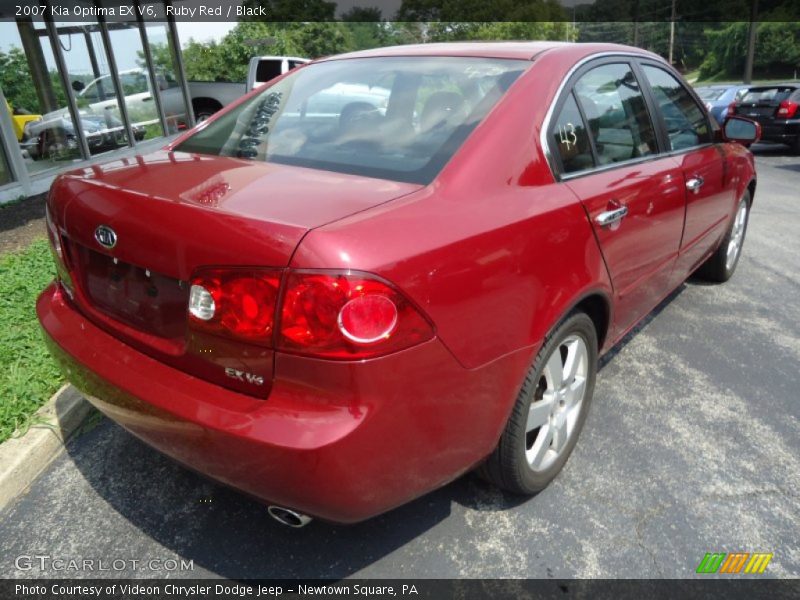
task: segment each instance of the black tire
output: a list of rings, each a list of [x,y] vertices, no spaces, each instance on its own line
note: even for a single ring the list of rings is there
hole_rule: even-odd
[[[533,363],[525,379],[503,433],[496,449],[477,471],[480,476],[503,489],[516,494],[531,495],[543,490],[560,472],[574,448],[587,416],[593,393],[597,369],[598,347],[597,334],[592,320],[583,312],[574,312],[563,321],[548,338]],[[532,401],[540,402],[547,386],[545,369],[550,358],[558,350],[561,361],[565,360],[564,343],[579,337],[585,345],[586,374],[584,380],[583,396],[580,405],[574,408],[577,412],[564,446],[544,469],[536,469],[529,463],[527,455],[543,430],[526,431]]]
[[[720,283],[728,281],[734,273],[740,259],[748,225],[751,200],[751,193],[747,190],[740,200],[727,231],[718,248],[698,269],[695,274],[708,281]],[[735,235],[738,214],[743,204],[745,209],[744,222],[738,249],[732,262],[728,262],[728,252],[732,237]]]
[[[222,108],[221,104],[211,101],[201,100],[193,102],[193,111],[194,109],[195,122],[199,123],[207,119]]]

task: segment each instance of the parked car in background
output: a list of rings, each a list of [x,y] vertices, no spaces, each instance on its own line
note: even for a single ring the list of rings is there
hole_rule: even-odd
[[[59,276],[38,298],[37,310],[48,346],[68,379],[104,414],[176,460],[265,501],[272,517],[296,528],[317,517],[336,522],[356,522],[401,505],[473,469],[510,493],[534,494],[549,484],[567,462],[586,420],[602,356],[693,272],[718,283],[731,278],[740,258],[757,181],[753,156],[742,144],[758,139],[759,124],[733,116],[720,128],[678,73],[658,55],[621,45],[516,42],[412,45],[353,53],[316,61],[262,88],[154,154],[62,174],[54,181],[47,200],[47,224]]]
[[[794,153],[800,155],[800,83],[788,83],[765,85],[750,87],[740,100],[732,106],[731,114],[742,116],[755,120],[761,125],[762,131],[761,140],[769,142],[774,142],[788,145]]]
[[[720,84],[716,85],[708,85],[695,88],[695,91],[704,103],[710,114],[721,124],[728,115],[728,110],[730,105],[741,98],[748,88],[748,86],[743,84]]]
[[[30,123],[38,121],[42,119],[42,115],[33,114],[21,108],[17,107],[12,108],[12,106],[6,100],[6,108],[11,119],[14,132],[18,141],[23,141],[25,138],[25,134],[26,126]]]
[[[120,83],[125,95],[125,104],[132,123],[142,127],[159,122],[149,76],[145,69],[137,68],[119,72]],[[241,97],[245,92],[245,85],[241,83],[221,82],[188,82],[195,120],[200,121],[204,120],[223,107]],[[115,111],[118,116],[118,102],[110,75],[105,75],[84,85],[79,80],[72,83],[77,92],[76,100],[80,108],[88,110],[96,114],[102,114],[107,110]],[[175,120],[181,128],[187,126],[187,121],[183,93],[178,82],[168,73],[158,72],[156,76],[163,109],[168,120]],[[65,108],[58,111],[65,114],[69,111]]]
[[[248,84],[222,81],[210,82],[189,81],[188,85],[195,120],[199,123],[245,94],[251,83],[258,85],[309,60],[297,57],[266,56],[253,58],[249,64]],[[145,69],[137,68],[119,72],[119,79],[125,98],[125,105],[131,122],[135,128],[144,128],[159,122],[149,76]],[[119,119],[118,101],[110,75],[104,75],[85,84],[77,80],[73,82],[78,107],[89,114],[102,116],[110,112],[115,118]],[[156,77],[161,101],[166,118],[175,122],[178,130],[187,126],[182,89],[178,83],[169,73],[157,72]],[[69,112],[66,107],[44,115],[44,122],[57,122],[61,119],[69,119]]]
[[[67,116],[51,116],[47,119],[30,123],[26,127],[26,136],[21,146],[33,160],[48,159],[58,160],[75,158],[79,154],[77,137],[72,119]],[[120,120],[110,115],[82,114],[80,119],[91,155],[115,149],[127,145],[127,133]],[[135,124],[132,128],[136,141],[144,140],[145,128]]]
[[[290,70],[309,62],[308,58],[280,56],[262,56],[260,57],[253,57],[250,61],[248,70],[247,89],[248,92],[257,87]]]

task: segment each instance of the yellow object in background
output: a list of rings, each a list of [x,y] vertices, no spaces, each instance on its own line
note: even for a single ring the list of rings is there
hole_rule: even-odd
[[[25,125],[29,122],[34,121],[38,121],[42,119],[42,115],[30,114],[14,114],[13,110],[10,104],[6,100],[6,106],[11,117],[14,131],[18,141],[21,141],[23,137]]]

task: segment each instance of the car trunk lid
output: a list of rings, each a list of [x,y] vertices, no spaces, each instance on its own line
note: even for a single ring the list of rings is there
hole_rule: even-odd
[[[285,268],[302,237],[311,229],[409,193],[422,186],[281,165],[166,151],[147,156],[136,156],[67,173],[54,183],[47,207],[61,237],[74,287],[75,301],[88,316],[122,340],[173,365],[246,391],[262,393],[246,382],[225,381],[224,367],[270,378],[272,355],[266,348],[195,335],[188,331],[186,314],[191,275],[198,267],[211,266]],[[209,361],[222,368],[208,374]],[[203,358],[203,347],[215,349]]]

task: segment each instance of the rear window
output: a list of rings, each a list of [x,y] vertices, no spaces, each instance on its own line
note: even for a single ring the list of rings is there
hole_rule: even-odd
[[[267,82],[281,74],[282,68],[282,59],[275,60],[273,59],[263,59],[257,64],[256,73],[256,81],[261,82]]]
[[[748,90],[742,97],[741,102],[748,104],[765,103],[776,104],[788,98],[795,89],[791,87],[771,87],[769,88],[757,88]]]
[[[714,101],[720,98],[725,92],[727,88],[697,88],[696,91],[698,95],[703,101],[707,102]]]
[[[386,57],[330,61],[314,64],[290,74],[202,129],[176,147],[178,151],[236,157],[256,161],[279,163],[421,184],[431,182],[464,141],[522,72],[530,65],[530,61],[461,57]]]

